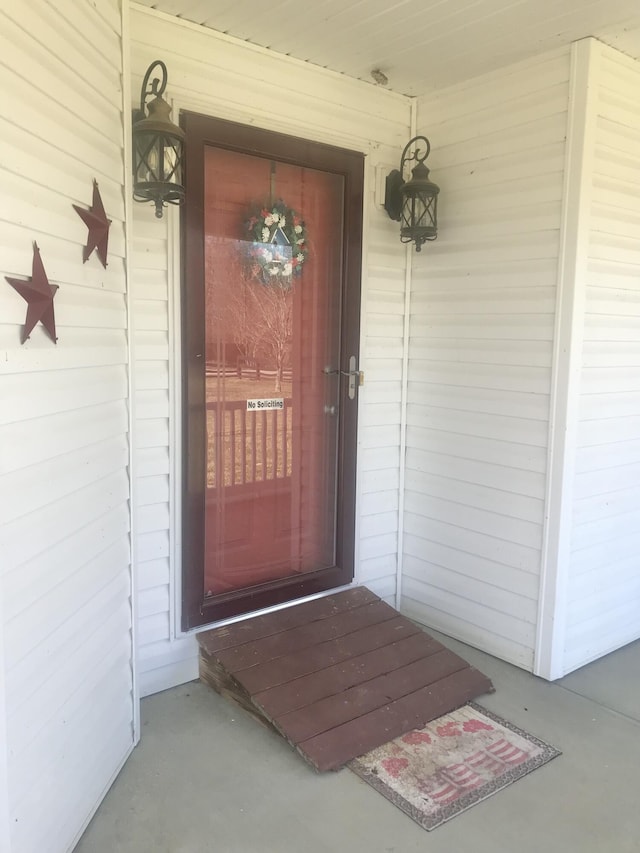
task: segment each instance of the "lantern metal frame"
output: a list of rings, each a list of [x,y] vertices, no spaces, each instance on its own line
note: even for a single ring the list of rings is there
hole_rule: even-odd
[[[429,179],[429,169],[423,164],[429,155],[431,148],[429,140],[424,136],[416,136],[409,141],[403,150],[399,170],[394,170],[386,177],[384,208],[392,220],[401,222],[401,242],[406,243],[414,242],[417,253],[421,251],[422,244],[437,239],[437,205],[440,188]],[[404,165],[416,161],[416,165],[412,170],[412,175],[408,182],[404,180]],[[415,144],[422,141],[425,143],[425,152],[421,155],[421,148]],[[409,153],[413,146],[413,153]]]
[[[133,197],[138,202],[154,202],[156,218],[162,218],[164,207],[168,204],[178,205],[184,203],[185,191],[183,179],[185,132],[170,120],[171,108],[162,96],[166,89],[167,81],[167,67],[161,60],[155,60],[147,70],[141,87],[140,108],[133,113],[132,139],[133,143],[133,172],[134,176]],[[158,67],[162,77],[155,77],[149,82],[152,75]]]

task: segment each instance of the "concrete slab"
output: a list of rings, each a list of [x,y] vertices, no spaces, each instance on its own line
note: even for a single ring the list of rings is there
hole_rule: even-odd
[[[640,722],[640,640],[594,662],[567,676],[558,683],[566,688]]]
[[[321,853],[340,851],[379,853],[409,853],[428,849],[430,853],[541,853],[638,853],[640,846],[637,769],[640,764],[640,723],[561,684],[548,684],[516,668],[452,641],[445,642],[492,678],[497,692],[480,703],[563,750],[561,757],[431,833],[427,833],[348,770],[318,776],[278,736],[201,684],[193,683],[143,700],[143,738],[77,847],[77,853]],[[598,677],[612,694],[610,705],[620,704],[615,696],[626,696],[615,659],[589,682],[590,691],[599,697]]]

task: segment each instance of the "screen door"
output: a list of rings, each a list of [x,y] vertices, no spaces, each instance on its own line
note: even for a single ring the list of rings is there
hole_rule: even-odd
[[[300,144],[297,160],[292,162],[290,137],[279,157],[278,134],[267,134],[271,145],[257,152],[204,137],[196,160],[202,206],[196,235],[186,232],[184,296],[189,308],[184,329],[188,355],[197,362],[187,372],[187,457],[200,460],[199,482],[186,485],[199,492],[199,554],[187,543],[186,554],[198,564],[198,615],[207,619],[243,612],[347,582],[352,578],[353,529],[357,395],[357,334],[344,326],[353,316],[359,281],[349,289],[349,229],[353,227],[353,175],[329,161],[318,162],[309,156],[309,143]],[[187,195],[195,167],[187,156]],[[194,519],[187,519],[185,537],[195,535]],[[202,256],[195,264],[189,252]],[[200,415],[189,418],[195,406]]]

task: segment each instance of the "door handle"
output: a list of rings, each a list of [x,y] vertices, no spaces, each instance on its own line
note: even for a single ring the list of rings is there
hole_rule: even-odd
[[[360,384],[360,372],[356,368],[356,357],[352,355],[349,359],[349,371],[341,371],[342,375],[348,376],[348,387],[347,385],[348,396],[351,400],[355,399],[357,386]]]
[[[340,375],[348,377],[348,387],[347,388],[349,399],[355,399],[356,393],[356,388],[364,384],[364,372],[356,369],[356,357],[352,355],[349,359],[349,369],[345,371],[338,368],[334,368],[326,365],[322,372],[326,375]]]

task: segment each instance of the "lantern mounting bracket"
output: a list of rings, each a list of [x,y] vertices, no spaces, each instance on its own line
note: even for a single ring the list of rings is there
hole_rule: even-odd
[[[391,171],[386,179],[384,208],[391,219],[395,221],[400,221],[403,202],[401,190],[405,182],[403,175],[405,163],[416,161],[422,165],[429,155],[431,148],[429,140],[424,136],[416,136],[407,143],[402,154],[400,168]],[[425,152],[421,157],[420,153],[421,149],[416,147],[412,154],[407,156],[408,151],[420,140],[424,140],[426,147]]]
[[[387,175],[385,183],[385,191],[384,208],[390,218],[395,221],[400,221],[401,217],[402,203],[402,196],[401,191],[404,181],[401,171],[394,169]]]
[[[148,68],[142,82],[140,98],[140,105],[138,109],[133,111],[133,122],[137,121],[146,117],[146,102],[148,98],[162,96],[165,91],[168,77],[165,63],[160,60],[155,60]],[[162,73],[162,79],[156,77],[151,81],[151,85],[149,88],[149,80],[156,67],[159,67]]]

